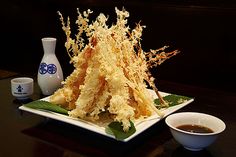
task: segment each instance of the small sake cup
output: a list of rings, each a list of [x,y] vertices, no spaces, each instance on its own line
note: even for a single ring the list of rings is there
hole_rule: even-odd
[[[19,78],[15,78],[11,80],[11,92],[14,97],[19,100],[23,100],[27,99],[33,94],[34,88],[34,80],[32,78],[26,77],[17,77]]]

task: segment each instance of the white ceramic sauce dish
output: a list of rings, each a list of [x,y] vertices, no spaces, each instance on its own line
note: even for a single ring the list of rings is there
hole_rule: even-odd
[[[165,120],[166,124],[169,126],[171,133],[176,141],[180,143],[185,148],[192,151],[197,151],[201,150],[210,145],[215,141],[219,134],[223,132],[225,130],[226,126],[224,122],[220,119],[214,116],[208,114],[195,112],[182,112],[178,113],[175,113],[168,116]],[[192,125],[205,127],[213,131],[209,133],[201,133],[185,131],[181,129],[179,129],[179,127],[184,125]]]

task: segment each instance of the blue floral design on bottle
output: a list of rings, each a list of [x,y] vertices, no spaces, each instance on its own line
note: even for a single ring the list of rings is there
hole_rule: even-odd
[[[46,63],[42,62],[39,67],[39,73],[43,75],[47,73],[51,74],[55,74],[57,72],[57,68],[55,64],[49,64],[47,65]]]
[[[39,67],[39,73],[42,74],[46,74],[47,72],[47,64],[43,62],[42,62]]]
[[[57,68],[55,64],[48,64],[47,67],[47,72],[50,74],[55,74],[57,72]]]

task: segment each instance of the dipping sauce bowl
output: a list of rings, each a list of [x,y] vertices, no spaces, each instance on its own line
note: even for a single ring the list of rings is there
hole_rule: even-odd
[[[171,133],[176,141],[181,144],[185,148],[192,151],[197,151],[201,150],[210,145],[217,139],[218,135],[224,131],[226,127],[225,123],[220,119],[214,116],[208,114],[195,112],[178,112],[180,113],[175,113],[170,115],[166,117],[165,121],[168,126],[169,126]]]

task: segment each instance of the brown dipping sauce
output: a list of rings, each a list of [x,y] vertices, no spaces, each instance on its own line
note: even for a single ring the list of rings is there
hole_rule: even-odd
[[[181,125],[176,128],[183,130],[184,131],[185,131],[193,133],[213,133],[213,130],[207,127],[199,125],[191,125],[187,124],[185,125]]]

